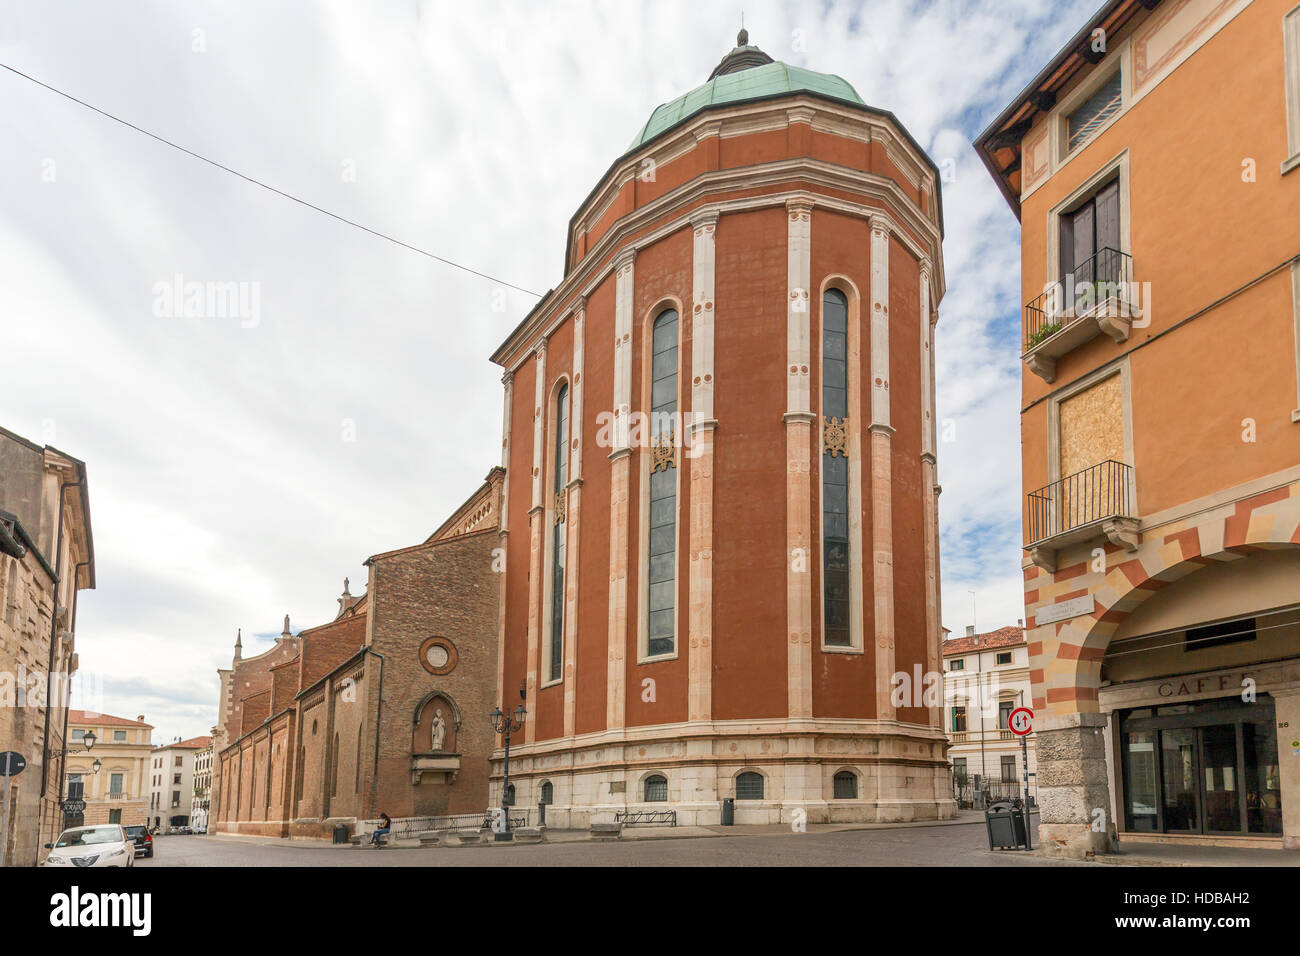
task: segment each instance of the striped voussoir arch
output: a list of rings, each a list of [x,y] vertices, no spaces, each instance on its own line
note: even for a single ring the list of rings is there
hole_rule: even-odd
[[[1117,627],[1152,594],[1207,566],[1241,560],[1259,552],[1300,546],[1300,482],[1294,482],[1149,531],[1145,529],[1136,553],[1110,544],[1104,544],[1104,570],[1098,569],[1091,549],[1080,548],[1078,563],[1064,564],[1053,574],[1031,566],[1025,570],[1025,591],[1033,707],[1051,714],[1097,712],[1102,657]],[[1093,613],[1038,627],[1037,615],[1052,605],[1091,594],[1096,598]]]

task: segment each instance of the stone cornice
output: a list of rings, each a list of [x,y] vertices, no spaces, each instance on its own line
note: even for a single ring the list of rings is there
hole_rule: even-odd
[[[933,254],[934,270],[932,304],[937,305],[945,290],[940,236],[936,225],[925,218],[898,184],[890,179],[815,160],[801,158],[730,170],[717,170],[700,176],[620,219],[548,297],[556,306],[565,304],[576,293],[587,297],[616,265],[608,258],[627,237],[662,219],[658,228],[638,236],[637,244],[645,247],[690,224],[684,209],[714,194],[784,183],[796,179],[829,189],[859,192],[863,198],[877,201],[881,207],[808,192],[804,186],[794,192],[777,193],[713,202],[710,209],[719,213],[765,208],[814,194],[816,206],[864,218],[876,216],[896,224],[892,232],[917,258]],[[492,361],[517,369],[523,357],[509,358],[518,351],[519,344],[535,336],[543,327],[548,334],[569,312],[549,307],[537,309],[508,336],[492,357]],[[920,236],[925,248],[911,237],[912,230]]]

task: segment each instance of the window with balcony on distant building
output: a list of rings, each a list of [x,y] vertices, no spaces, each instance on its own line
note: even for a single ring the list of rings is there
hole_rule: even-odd
[[[955,706],[951,708],[951,730],[954,732],[965,732],[967,729],[967,715],[965,706]]]
[[[82,775],[78,773],[76,774],[69,774],[67,788],[67,799],[84,799],[84,781]]]
[[[110,791],[109,795],[112,797],[121,797],[123,794],[124,773],[113,773],[110,777]]]
[[[1102,186],[1073,208],[1060,214],[1060,274],[1063,284],[1067,277],[1073,277],[1073,289],[1064,289],[1067,306],[1077,298],[1080,287],[1096,282],[1119,282],[1122,277],[1120,211],[1120,180],[1116,178]]]
[[[1015,701],[1011,700],[999,701],[998,710],[998,725],[999,729],[1005,730],[1009,729],[1009,723],[1010,715],[1015,708]]]
[[[1067,117],[1067,153],[1072,152],[1086,143],[1110,121],[1122,109],[1122,75],[1118,69],[1093,94]]]

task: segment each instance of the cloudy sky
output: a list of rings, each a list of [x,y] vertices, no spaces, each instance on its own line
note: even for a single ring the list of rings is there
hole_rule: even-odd
[[[366,556],[419,541],[477,486],[499,455],[501,384],[487,357],[535,301],[501,282],[541,292],[559,282],[567,218],[657,105],[699,84],[734,42],[741,4],[618,0],[585,3],[299,2],[13,2],[0,23],[0,61],[138,126],[359,223],[497,278],[480,279],[326,217],[148,138],[0,69],[0,346],[6,359],[0,425],[88,462],[99,588],[81,595],[78,629],[82,673],[102,676],[105,710],[153,722],[155,741],[206,733],[216,718],[216,667],[228,665],[236,628],[243,628],[246,656],[263,651],[290,612],[295,630],[330,620],[345,575],[362,591]],[[939,419],[949,425],[940,458],[944,622],[957,633],[970,623],[975,590],[981,631],[1020,618],[1017,316],[1019,292],[1018,226],[969,142],[1084,21],[1098,0],[793,3],[745,1],[745,20],[753,41],[777,59],[846,77],[869,103],[893,111],[938,162],[956,164],[944,189],[947,283],[937,340]],[[171,315],[158,287],[182,280],[247,283],[246,311],[227,318]]]

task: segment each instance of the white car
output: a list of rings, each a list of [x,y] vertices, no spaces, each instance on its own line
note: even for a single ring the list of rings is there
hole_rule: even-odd
[[[48,867],[132,867],[135,859],[134,840],[126,836],[122,827],[117,824],[73,827],[62,832],[55,843],[45,845],[50,852],[42,865]]]

